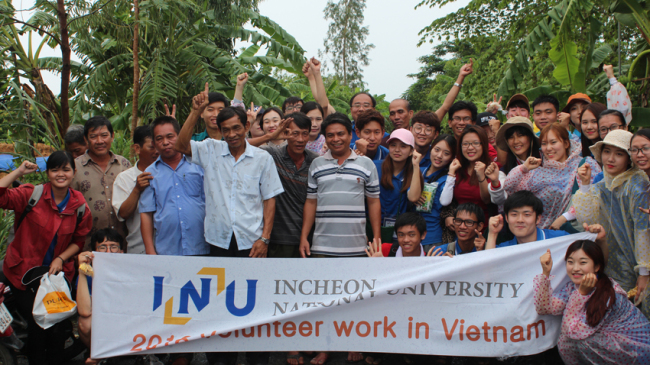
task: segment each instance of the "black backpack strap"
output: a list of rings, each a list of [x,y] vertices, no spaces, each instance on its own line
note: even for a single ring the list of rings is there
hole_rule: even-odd
[[[77,228],[81,222],[85,213],[85,209],[86,205],[85,203],[78,208],[77,209],[77,216],[75,230],[75,232]]]
[[[19,218],[15,227],[16,231],[28,213],[32,211],[33,207],[37,204],[41,197],[43,192],[43,185],[36,185],[31,195],[27,205],[25,209]]]

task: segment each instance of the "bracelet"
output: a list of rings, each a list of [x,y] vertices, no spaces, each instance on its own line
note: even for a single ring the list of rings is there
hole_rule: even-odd
[[[454,178],[457,176],[454,174],[449,174],[447,175]]]
[[[487,177],[483,177],[485,178],[482,180],[477,181],[480,183],[481,183],[486,181]]]
[[[462,84],[454,83],[454,87],[455,86],[459,88],[462,88]]]
[[[65,264],[65,260],[64,260],[59,256],[56,257],[62,261],[62,264]]]
[[[495,189],[497,189],[501,187],[500,181],[498,180],[496,180],[498,184],[496,187],[493,185],[491,186]]]

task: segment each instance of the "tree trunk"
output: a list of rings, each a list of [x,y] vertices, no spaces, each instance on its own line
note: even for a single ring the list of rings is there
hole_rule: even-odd
[[[69,100],[69,89],[71,69],[71,51],[69,43],[67,17],[63,0],[57,0],[57,10],[60,26],[61,37],[60,42],[60,46],[62,54],[61,91],[60,89],[61,109],[60,134],[64,135],[70,123]]]
[[[138,55],[139,51],[139,0],[134,0],[134,11],[135,23],[134,27],[133,50],[133,61],[134,65],[133,67],[134,73],[133,96],[133,102],[131,130],[131,133],[133,133],[138,123],[138,110],[139,84],[140,75],[139,66],[139,59]]]

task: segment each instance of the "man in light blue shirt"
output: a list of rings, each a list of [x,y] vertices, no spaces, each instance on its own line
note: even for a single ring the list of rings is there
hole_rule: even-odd
[[[151,173],[150,185],[142,192],[139,202],[139,209],[141,220],[141,232],[147,254],[174,255],[180,256],[205,255],[210,252],[209,246],[205,241],[203,233],[205,213],[204,172],[202,168],[196,165],[189,163],[183,155],[174,150],[173,146],[177,138],[180,127],[175,119],[169,116],[155,118],[151,125],[153,132],[155,146],[160,155],[158,159],[144,171]],[[155,245],[154,242],[154,227],[155,229]]]
[[[201,142],[191,141],[192,131],[196,122],[209,101],[209,92],[207,82],[205,90],[194,97],[190,114],[185,122],[175,145],[175,149],[191,157],[191,162],[205,169],[205,191],[207,197],[205,227],[205,237],[210,245],[210,255],[218,257],[266,257],[275,215],[275,196],[284,192],[273,158],[267,152],[252,146],[246,140],[246,134],[250,127],[246,113],[240,108],[226,107],[217,116],[216,123],[225,141],[210,139]],[[206,353],[209,363],[214,364],[220,363],[234,365],[237,359],[237,352],[214,353]],[[269,352],[248,352],[246,356],[249,364],[268,364]],[[283,122],[279,127],[284,129],[287,124]]]
[[[244,137],[250,126],[244,111],[239,108],[224,108],[217,118],[217,122],[225,141],[210,139],[200,142],[190,140],[192,129],[207,101],[207,91],[195,96],[190,115],[183,126],[175,148],[191,157],[190,162],[205,168],[206,209],[205,238],[211,246],[211,254],[215,256],[237,256],[266,257],[267,247],[272,229],[275,210],[275,196],[284,192],[273,158],[266,152],[249,144]]]

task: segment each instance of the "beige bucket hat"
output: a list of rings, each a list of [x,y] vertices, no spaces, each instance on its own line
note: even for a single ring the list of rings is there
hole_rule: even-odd
[[[603,146],[608,145],[620,148],[626,151],[630,157],[631,162],[631,156],[629,150],[631,144],[631,140],[633,135],[632,133],[624,130],[613,130],[606,135],[604,140],[596,143],[590,147],[591,151],[598,163],[602,164],[601,156],[602,152]]]

